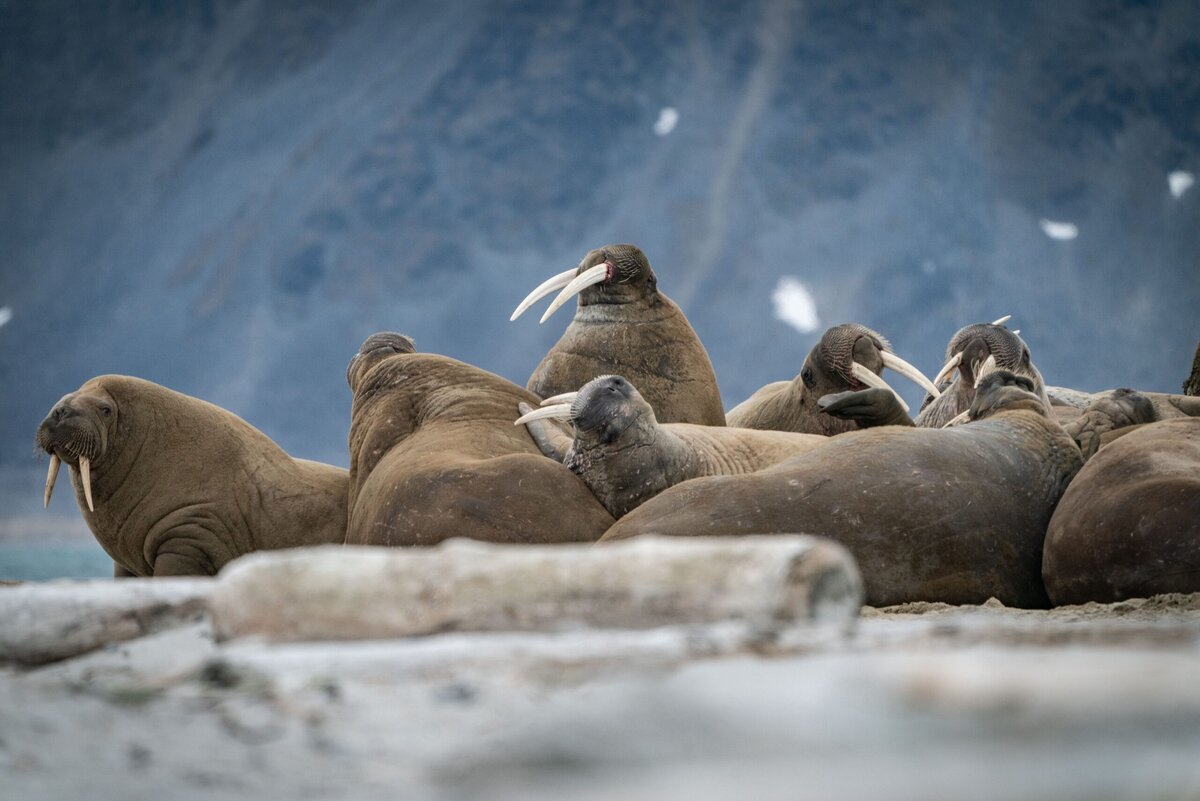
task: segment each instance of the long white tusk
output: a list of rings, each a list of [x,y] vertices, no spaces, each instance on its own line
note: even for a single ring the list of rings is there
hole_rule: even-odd
[[[541,401],[539,405],[544,406],[563,403],[568,404],[572,404],[578,395],[578,391],[558,394],[547,398]]]
[[[975,387],[978,387],[981,380],[988,374],[998,369],[994,355],[989,355],[987,359],[980,365],[978,365],[975,371]]]
[[[952,357],[946,363],[932,381],[935,384],[941,384],[960,364],[963,357],[963,352],[959,351]]]
[[[967,409],[952,418],[943,425],[943,429],[954,426],[967,420],[969,415],[970,409]]]
[[[1012,314],[1006,315],[996,320],[991,323],[993,325],[1002,325],[1012,318]]]
[[[44,509],[48,507],[60,467],[60,458],[55,454],[51,454],[44,492]]]
[[[851,362],[851,373],[862,383],[875,388],[887,389],[893,393],[906,414],[909,412],[909,407],[901,396],[889,385],[880,377],[857,362]]]
[[[85,497],[90,511],[94,512],[94,506],[92,492],[90,470],[90,460],[86,457],[79,457],[79,463],[80,475]]]
[[[911,364],[894,354],[886,351],[881,351],[881,355],[884,365],[908,378],[924,388],[936,399],[941,393],[934,384],[921,371]]]
[[[581,273],[571,280],[549,306],[541,318],[540,323],[544,323],[554,312],[574,296],[589,286],[600,283],[607,278],[609,267],[608,262],[602,262]]]
[[[546,280],[526,296],[510,317],[510,321],[514,321],[539,299],[556,291],[567,285],[576,274],[578,268],[571,268]]]
[[[567,419],[571,418],[571,404],[564,403],[551,406],[545,406],[531,411],[518,418],[513,425],[522,425],[540,419],[548,418]]]

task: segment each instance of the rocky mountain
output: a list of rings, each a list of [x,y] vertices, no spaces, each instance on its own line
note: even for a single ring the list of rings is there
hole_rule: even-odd
[[[1178,392],[1200,335],[1200,188],[1190,186],[1200,169],[1200,7],[1193,2],[1077,1],[992,3],[817,0],[806,2],[362,2],[28,3],[0,3],[0,464],[32,466],[33,429],[54,400],[94,374],[115,372],[140,375],[233,409],[297,455],[344,464],[349,401],[344,366],[363,338],[381,328],[411,333],[421,349],[453,355],[522,383],[568,320],[562,311],[546,324],[507,316],[529,289],[602,243],[634,241],[649,254],[665,291],[683,305],[713,357],[727,408],[767,381],[791,377],[825,326],[853,319],[878,329],[904,356],[932,375],[957,327],[1011,313],[1049,382],[1092,390],[1123,384]]]

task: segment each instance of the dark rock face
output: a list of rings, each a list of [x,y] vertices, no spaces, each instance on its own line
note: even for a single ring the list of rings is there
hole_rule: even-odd
[[[0,329],[0,460],[21,460],[42,409],[89,375],[133,373],[232,408],[297,455],[344,464],[349,398],[341,372],[354,347],[371,330],[404,329],[425,349],[476,363],[522,384],[566,323],[507,322],[508,314],[530,287],[604,241],[635,241],[649,254],[666,293],[681,304],[709,350],[729,407],[769,381],[791,378],[825,326],[853,319],[875,328],[928,373],[937,369],[947,338],[962,325],[1012,313],[1048,382],[1092,390],[1121,385],[1169,391],[1187,368],[1197,334],[1200,186],[1174,196],[1166,180],[1171,171],[1200,172],[1200,6],[1181,2],[1013,2],[980,9],[950,2],[692,4],[499,2],[471,7],[444,3],[9,3],[0,10],[0,307],[12,312]],[[801,334],[773,317],[772,292],[783,275],[800,279],[814,297],[821,327]],[[1041,220],[1073,223],[1078,237],[1056,241],[1038,227]],[[679,112],[673,131],[654,124],[667,106]]]

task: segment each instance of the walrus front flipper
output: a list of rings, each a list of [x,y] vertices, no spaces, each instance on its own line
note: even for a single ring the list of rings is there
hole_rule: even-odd
[[[818,401],[819,408],[825,413],[835,417],[855,421],[862,428],[892,425],[913,426],[913,421],[905,411],[894,392],[881,388],[871,388],[865,390],[843,392],[821,396]]]
[[[560,426],[545,419],[529,421],[525,426],[530,436],[544,455],[562,464],[572,444],[572,439]],[[522,416],[534,411],[534,407],[524,402],[520,402],[517,407]]]
[[[1149,398],[1131,389],[1121,388],[1102,396],[1089,405],[1078,418],[1065,424],[1064,428],[1077,444],[1085,460],[1094,455],[1102,444],[1102,436],[1120,428],[1157,421],[1160,415]]]

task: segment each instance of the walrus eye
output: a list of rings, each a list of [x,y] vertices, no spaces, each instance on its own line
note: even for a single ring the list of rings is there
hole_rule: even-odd
[[[807,366],[802,369],[801,376],[802,380],[807,387],[810,388],[814,387],[815,383],[815,378],[812,368]]]
[[[111,407],[107,405],[101,405],[100,410],[104,416],[110,416],[112,411]]]

